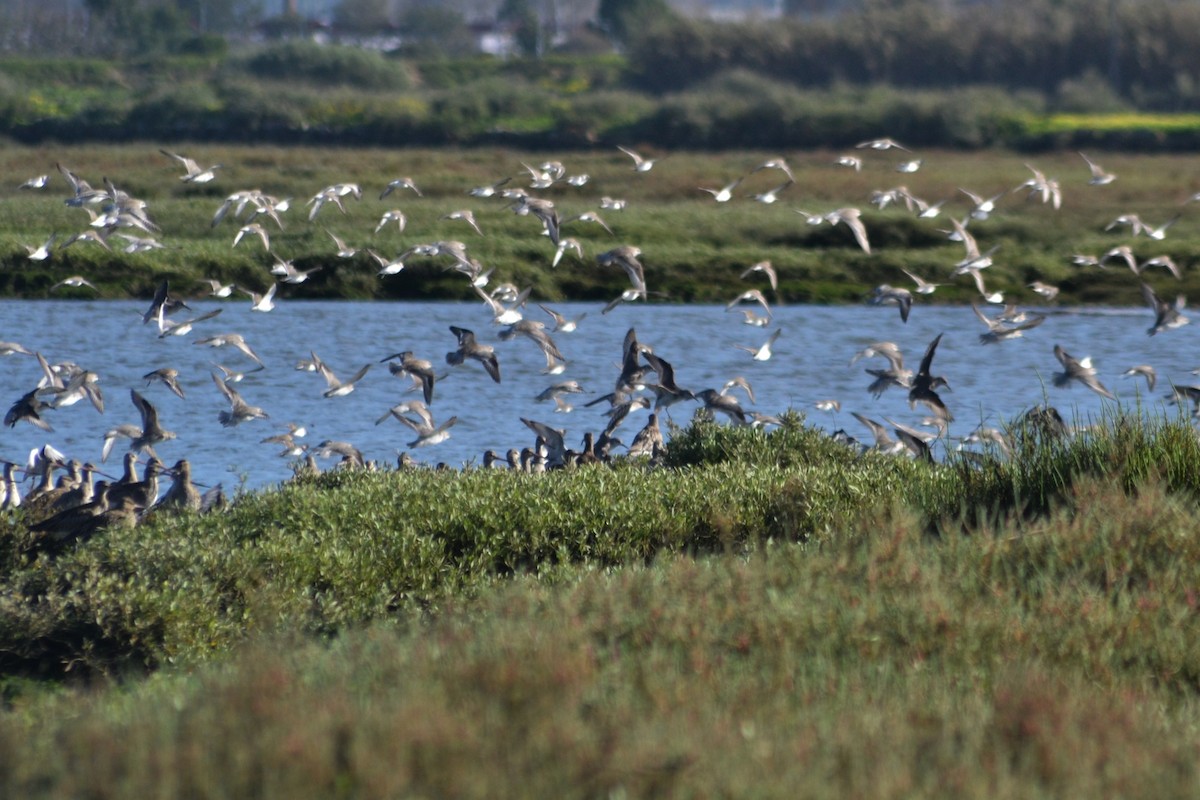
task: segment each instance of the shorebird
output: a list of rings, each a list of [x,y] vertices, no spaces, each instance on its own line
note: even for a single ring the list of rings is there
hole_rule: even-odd
[[[32,261],[44,261],[50,258],[51,254],[51,249],[57,237],[56,233],[49,236],[42,244],[36,246],[23,245],[27,251],[27,258]]]
[[[144,237],[136,236],[121,232],[117,232],[113,235],[126,240],[127,244],[121,248],[122,252],[130,254],[150,252],[156,250],[162,249],[166,246],[154,237]]]
[[[34,351],[30,350],[24,346],[16,342],[0,341],[0,357],[18,354],[31,356],[35,355]]]
[[[749,347],[741,345],[733,345],[738,349],[740,349],[752,354],[753,359],[757,361],[764,361],[769,360],[772,356],[772,347],[779,337],[783,329],[776,329],[765,343],[756,348]]]
[[[587,316],[587,311],[574,318],[569,319],[562,314],[543,304],[538,304],[541,309],[551,317],[555,325],[552,332],[570,333],[576,331],[580,322]]]
[[[334,242],[337,249],[337,257],[345,259],[353,258],[358,252],[357,248],[350,247],[339,237],[327,229],[326,232]]]
[[[219,298],[227,298],[231,296],[235,287],[234,283],[224,284],[217,280],[213,279],[202,279],[200,283],[207,283],[210,287],[209,296]]]
[[[917,217],[924,219],[933,219],[940,215],[942,207],[949,199],[943,199],[935,203],[928,203],[913,196],[913,200],[917,207]]]
[[[304,454],[308,449],[307,445],[297,443],[296,439],[303,438],[307,433],[306,429],[293,423],[287,423],[287,432],[270,436],[261,439],[260,443],[278,444],[283,448],[278,456],[288,458],[295,458]]]
[[[749,195],[750,198],[758,202],[769,205],[775,203],[778,199],[778,194],[789,187],[795,182],[791,178],[782,183],[765,191]]]
[[[552,187],[565,173],[565,169],[560,162],[549,162],[540,168],[535,168],[528,164],[522,162],[522,166],[530,175],[529,187],[533,189],[546,189]]]
[[[861,171],[863,162],[860,158],[850,155],[842,155],[837,158],[835,162],[838,165],[853,168],[856,172]]]
[[[1157,375],[1155,368],[1153,366],[1144,364],[1131,367],[1121,374],[1124,377],[1133,377],[1142,376],[1146,381],[1148,391],[1153,391],[1156,385]]]
[[[152,445],[176,438],[176,434],[163,428],[159,421],[157,409],[135,390],[131,389],[130,393],[132,402],[139,412],[142,418],[141,434],[131,440],[130,449],[134,451],[144,451],[153,454]]]
[[[942,376],[933,376],[930,371],[933,358],[943,335],[941,333],[931,341],[915,376],[913,377],[908,397],[910,408],[919,402],[927,406],[937,418],[948,421],[954,419],[935,389],[942,387],[950,388],[948,382]]]
[[[1172,405],[1181,405],[1186,402],[1192,403],[1192,412],[1191,416],[1194,418],[1200,417],[1200,387],[1196,386],[1190,386],[1172,385],[1169,400]]]
[[[159,339],[168,336],[181,336],[189,334],[195,324],[215,317],[222,313],[222,309],[217,309],[195,317],[179,322],[175,322],[167,319],[160,308],[160,313],[157,319],[159,330]]]
[[[375,251],[368,248],[366,251],[371,258],[377,262],[379,268],[377,272],[377,276],[384,277],[397,274],[405,268],[405,264],[402,256],[392,259],[385,258]]]
[[[900,443],[909,453],[913,457],[932,463],[933,460],[931,446],[937,435],[919,431],[885,416],[884,420],[891,425]]]
[[[858,411],[851,411],[852,416],[871,432],[871,438],[875,440],[875,444],[870,446],[861,445],[864,452],[872,450],[891,456],[895,455],[905,449],[905,445],[893,439],[887,428],[869,417],[858,413]]]
[[[992,256],[1000,245],[995,245],[986,252],[982,254],[974,237],[960,221],[952,219],[952,224],[959,240],[963,244],[965,252],[964,258],[955,264],[954,275],[960,275],[985,269],[993,264]]]
[[[459,209],[443,215],[438,219],[447,220],[460,220],[467,223],[478,235],[482,236],[483,234],[478,224],[472,211],[468,209]]]
[[[1032,177],[1021,184],[1016,188],[1030,188],[1028,199],[1039,196],[1043,204],[1052,204],[1056,210],[1060,208],[1062,199],[1061,188],[1055,179],[1047,178],[1042,172],[1031,165],[1024,165],[1033,173]]]
[[[853,365],[859,358],[879,356],[888,359],[889,365],[886,369],[867,368],[866,372],[874,378],[867,391],[878,399],[889,388],[893,386],[908,389],[912,387],[913,372],[903,367],[903,357],[898,347],[893,342],[876,342],[856,354],[849,363]]]
[[[101,246],[103,249],[111,251],[111,247],[105,239],[104,233],[90,229],[70,236],[62,245],[63,249],[79,242],[90,242]]]
[[[511,325],[523,319],[523,313],[521,309],[526,303],[532,287],[528,287],[517,294],[511,301],[506,304],[496,298],[504,295],[491,296],[477,286],[473,286],[476,292],[492,312],[493,324],[506,325]]]
[[[153,507],[156,510],[180,510],[197,512],[201,509],[202,499],[200,492],[191,481],[191,467],[188,459],[179,459],[169,472],[173,478],[172,486]]]
[[[1109,260],[1120,259],[1124,262],[1135,275],[1139,275],[1139,266],[1131,248],[1127,245],[1121,245],[1108,250],[1099,260],[1099,266],[1103,268]]]
[[[382,364],[399,358],[399,364],[389,364],[389,370],[393,375],[402,376],[413,376],[419,380],[422,387],[425,404],[432,404],[433,392],[437,377],[431,362],[424,359],[417,358],[412,351],[402,351],[380,360]]]
[[[238,350],[261,366],[266,366],[258,355],[253,351],[240,334],[231,333],[208,337],[196,341],[192,344],[214,347],[231,346]]]
[[[1180,218],[1181,214],[1177,214],[1163,224],[1155,228],[1143,225],[1143,233],[1150,238],[1154,240],[1160,241],[1165,238],[1167,230]]]
[[[458,350],[446,353],[446,361],[453,366],[461,365],[468,358],[478,361],[482,364],[489,375],[496,383],[501,383],[499,363],[492,346],[478,343],[472,330],[450,325],[450,330],[458,339]]]
[[[161,153],[179,162],[185,170],[185,175],[179,177],[180,182],[202,184],[212,181],[215,177],[215,171],[223,165],[217,164],[202,169],[197,162],[190,158],[162,149]]]
[[[874,289],[868,300],[871,305],[894,304],[898,306],[902,322],[906,323],[913,303],[912,293],[908,290],[891,286],[887,284],[882,284]]]
[[[163,383],[169,390],[182,399],[185,398],[184,392],[178,381],[179,377],[179,373],[177,369],[166,367],[149,372],[142,376],[147,382],[147,387],[156,380]]]
[[[244,380],[246,375],[258,372],[266,368],[261,364],[249,370],[235,371],[221,364],[210,361],[210,364],[222,373],[224,380],[228,383],[238,383]]]
[[[738,178],[719,189],[713,189],[699,186],[699,190],[711,194],[716,202],[721,203],[728,202],[733,196],[733,192],[740,184],[744,180],[744,176]]]
[[[40,353],[34,353],[43,371],[44,378],[39,383],[39,393],[41,397],[51,398],[46,404],[53,408],[69,407],[85,398],[89,400],[99,413],[104,413],[104,400],[99,384],[100,377],[97,373],[84,369],[73,363],[57,364],[51,367]]]
[[[624,292],[621,299],[630,300],[646,297],[647,291],[644,275],[644,267],[638,259],[642,252],[637,246],[623,245],[597,255],[595,260],[602,266],[619,266],[624,270],[632,285],[632,289]]]
[[[861,142],[855,145],[856,148],[868,148],[878,150],[886,150],[895,148],[909,152],[909,148],[903,146],[891,138],[880,138]]]
[[[17,189],[41,189],[46,187],[49,182],[49,174],[42,174],[30,178],[21,183]]]
[[[399,232],[403,232],[407,224],[407,218],[401,209],[392,209],[383,213],[374,231],[377,234],[390,223],[395,223]]]
[[[1150,267],[1161,267],[1166,269],[1178,280],[1182,279],[1181,272],[1175,261],[1170,256],[1162,255],[1149,259],[1141,264],[1137,270],[1138,274]]]
[[[302,270],[295,267],[293,261],[281,261],[272,269],[272,273],[280,276],[282,282],[293,285],[304,283],[312,274],[323,269],[323,265],[318,265],[306,270]]]
[[[98,291],[97,287],[80,275],[75,275],[66,278],[58,282],[51,287],[50,291],[63,287],[74,287],[76,288],[86,286],[93,290]]]
[[[419,198],[424,196],[411,177],[407,176],[391,180],[382,191],[379,197],[380,201],[397,189],[405,189],[413,191]]]
[[[14,402],[5,415],[4,424],[9,427],[14,427],[19,421],[25,421],[44,431],[48,432],[53,430],[49,423],[41,416],[41,411],[49,406],[43,403],[38,396],[40,389],[35,388]]]
[[[230,410],[218,412],[218,420],[225,427],[234,427],[248,420],[269,418],[269,416],[262,408],[250,405],[243,399],[238,391],[229,385],[227,380],[216,373],[211,373],[214,383],[230,405]]]
[[[1152,336],[1164,330],[1176,328],[1188,324],[1189,319],[1181,313],[1186,304],[1185,297],[1181,294],[1177,296],[1174,302],[1168,302],[1161,299],[1147,283],[1141,283],[1143,299],[1155,314],[1155,321],[1152,327],[1147,330],[1148,335]]]
[[[559,398],[561,395],[569,393],[582,393],[584,389],[577,380],[568,380],[553,384],[545,389],[534,398],[537,402],[542,402]]]
[[[322,395],[327,398],[338,397],[347,395],[354,391],[356,383],[363,378],[372,365],[368,363],[360,368],[352,377],[344,381],[340,380],[333,372],[314,352],[310,352],[317,371],[326,381],[328,388]]]
[[[588,211],[568,218],[561,221],[560,226],[576,221],[589,222],[594,223],[599,225],[611,235],[615,235],[612,230],[604,220],[596,212]]]
[[[740,279],[745,279],[749,276],[755,273],[760,273],[766,276],[773,291],[777,291],[777,275],[771,261],[765,260],[756,263],[748,268],[739,275]]]
[[[510,324],[509,327],[499,333],[499,339],[506,341],[510,340],[518,335],[522,335],[530,339],[536,344],[546,357],[549,363],[553,363],[551,359],[562,362],[566,360],[545,330],[545,324],[539,321],[522,319]]]
[[[923,159],[915,159],[902,162],[896,166],[895,171],[900,173],[909,174],[917,172],[923,164]]]
[[[927,281],[911,272],[902,269],[901,271],[912,280],[916,285],[915,293],[926,295],[932,294],[938,288],[943,284],[933,283]]]
[[[629,386],[634,382],[631,367],[636,368],[638,351],[644,356],[651,370],[655,373],[658,381],[654,384],[646,384],[646,387],[655,394],[655,402],[654,409],[667,408],[677,402],[696,399],[695,394],[690,390],[678,386],[675,379],[673,365],[648,350],[643,350],[639,347],[627,356],[632,359],[632,365],[627,365],[618,384]]]
[[[984,344],[990,344],[1021,337],[1023,332],[1038,326],[1045,321],[1045,317],[1040,314],[1013,325],[1005,324],[1002,320],[989,318],[973,303],[972,308],[980,321],[988,328],[987,332],[980,335],[980,342]]]
[[[724,414],[736,423],[743,425],[749,424],[749,420],[737,399],[729,395],[722,394],[711,387],[695,394],[695,398],[704,403],[706,410],[713,413],[719,412]]]
[[[770,315],[759,315],[752,309],[738,309],[744,315],[743,324],[758,327],[765,327],[770,324],[771,320]]]
[[[545,234],[557,247],[560,237],[560,223],[559,216],[552,201],[522,195],[510,204],[515,214],[520,216],[533,215],[541,222]]]
[[[234,218],[240,218],[248,205],[252,205],[254,210],[245,222],[251,222],[258,216],[263,215],[272,219],[281,230],[282,222],[279,214],[287,210],[290,205],[290,199],[280,200],[264,194],[258,190],[246,190],[233,193],[227,196],[212,218],[211,226],[216,227],[232,210]]]
[[[627,205],[627,200],[608,196],[602,196],[600,202],[600,207],[602,210],[623,211]]]
[[[424,424],[433,427],[433,416],[426,404],[419,400],[411,400],[394,405],[384,414],[375,421],[376,426],[392,418],[399,420],[404,414],[415,414]]]
[[[249,223],[240,228],[235,236],[232,246],[236,247],[242,240],[248,236],[254,236],[258,237],[266,251],[270,251],[270,237],[268,232],[260,223]]]
[[[494,196],[500,189],[503,186],[511,181],[511,176],[501,179],[491,184],[475,187],[466,192],[473,197],[486,198]]]
[[[769,305],[765,297],[761,291],[757,289],[751,289],[743,292],[728,303],[726,307],[726,312],[731,310],[740,303],[745,302],[756,302],[761,306],[768,319],[772,317]]]
[[[309,222],[312,222],[325,205],[331,203],[337,207],[343,214],[347,213],[340,196],[331,186],[315,194],[308,200],[306,204],[311,206],[307,218]]]
[[[972,278],[981,297],[989,304],[1000,304],[1004,303],[1003,293],[999,291],[988,292],[980,269],[968,270]]]
[[[366,462],[361,451],[350,443],[345,441],[327,439],[318,444],[312,451],[313,455],[325,458],[336,456],[342,457],[338,465],[348,468],[362,468],[366,466]]]
[[[1056,387],[1063,388],[1067,386],[1074,380],[1079,382],[1098,394],[1109,399],[1115,399],[1114,395],[1101,384],[1096,375],[1096,371],[1089,356],[1082,359],[1076,359],[1066,352],[1060,345],[1056,344],[1053,351],[1063,368],[1063,372],[1054,374],[1053,382]]]
[[[610,435],[620,427],[627,417],[635,411],[650,408],[650,398],[638,396],[621,399],[614,397],[611,406],[605,413],[608,418],[608,422],[604,429],[605,434]]]
[[[1046,300],[1053,300],[1059,293],[1059,288],[1055,286],[1039,281],[1035,281],[1027,285],[1031,290]]]
[[[651,412],[645,426],[635,435],[628,448],[627,455],[632,458],[647,456],[653,459],[658,457],[665,448],[665,441],[660,427],[657,413]]]
[[[880,341],[871,344],[859,351],[851,359],[848,365],[853,366],[859,359],[866,358],[881,357],[886,359],[890,362],[893,369],[898,371],[903,369],[903,356],[899,347],[896,343],[888,341]]]
[[[142,316],[143,325],[183,308],[189,308],[184,301],[171,297],[169,293],[169,284],[167,280],[163,280],[157,287],[150,306]]]
[[[1106,185],[1113,182],[1117,176],[1113,173],[1105,171],[1100,165],[1093,161],[1083,153],[1079,151],[1079,154],[1086,163],[1091,173],[1091,177],[1088,181],[1089,185]]]
[[[1132,236],[1140,235],[1146,227],[1137,214],[1120,214],[1104,226],[1104,231],[1109,231],[1122,226],[1129,226]]]
[[[633,169],[637,172],[645,173],[650,171],[658,160],[644,158],[635,152],[622,146],[618,145],[616,148],[634,160]]]
[[[782,171],[786,175],[790,182],[794,180],[794,176],[789,166],[783,158],[774,158],[764,161],[750,171],[750,175],[765,169],[774,169]]]
[[[845,223],[851,230],[858,244],[867,255],[871,252],[866,229],[860,218],[861,210],[851,207],[847,207],[827,213],[824,218],[831,224]]]
[[[399,421],[413,430],[418,435],[415,439],[407,443],[407,447],[412,448],[430,446],[443,442],[450,437],[449,428],[453,426],[458,420],[457,416],[452,416],[440,425],[435,427],[423,420],[417,421],[401,415],[395,416]]]
[[[241,287],[237,287],[240,292],[249,296],[252,302],[250,310],[258,312],[269,312],[275,308],[275,304],[274,300],[279,283],[273,282],[267,291],[261,294]]]
[[[1007,190],[1002,191],[993,196],[986,198],[980,195],[960,187],[959,191],[966,195],[972,202],[973,206],[969,213],[969,218],[980,220],[986,220],[995,209],[996,204],[1007,192]]]

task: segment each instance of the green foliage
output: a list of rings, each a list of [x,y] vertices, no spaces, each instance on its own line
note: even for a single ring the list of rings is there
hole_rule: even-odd
[[[408,55],[424,58],[458,57],[475,51],[475,43],[462,14],[457,10],[432,3],[419,3],[410,6],[403,12],[399,21],[399,29],[404,34],[406,42],[403,51]]]
[[[665,0],[600,0],[596,14],[596,18],[602,30],[616,41],[624,43],[636,36],[645,34],[646,29],[650,27],[667,29],[679,22],[679,17]]]
[[[575,522],[603,521],[602,499],[622,501],[627,471],[583,470],[555,477],[466,472],[462,494],[428,474],[399,486],[387,475],[336,473],[274,495],[244,498],[227,521],[156,526],[137,537],[137,569],[108,584],[98,573],[119,570],[134,542],[98,541],[24,579],[30,589],[65,580],[83,588],[72,600],[85,608],[88,592],[107,592],[110,609],[154,610],[159,592],[185,620],[200,596],[258,634],[207,664],[184,658],[150,678],[42,694],[18,680],[5,683],[9,704],[0,717],[0,791],[12,797],[209,795],[308,798],[339,796],[671,796],[700,794],[826,797],[1188,796],[1197,779],[1194,713],[1200,674],[1195,615],[1200,569],[1200,524],[1195,497],[1148,476],[1128,490],[1115,473],[1077,479],[1049,514],[968,524],[970,535],[929,536],[926,521],[891,496],[864,503],[848,526],[818,546],[773,542],[701,558],[664,552],[647,565],[635,546],[622,566],[551,564],[445,600],[441,605],[388,610],[373,623],[319,638],[297,634],[290,619],[349,618],[390,604],[400,561],[432,574],[483,550],[473,538],[559,552]],[[410,549],[388,534],[389,503],[375,520],[359,503],[386,496],[414,513],[442,496],[456,501],[439,547]],[[790,422],[778,438],[729,432],[730,455],[749,478],[794,445],[811,454],[823,447]],[[1104,435],[1153,457],[1177,443],[1169,423]],[[548,509],[554,525],[517,529],[532,520],[516,505],[532,496],[574,501],[574,508]],[[713,524],[735,538],[744,507],[722,518],[714,501]],[[290,600],[280,590],[295,576],[311,587]],[[611,538],[620,539],[639,524],[621,517]],[[754,494],[756,481],[712,476]],[[433,492],[413,506],[399,488]],[[202,653],[213,632],[200,628],[194,645]],[[42,602],[66,611],[53,587]],[[502,503],[478,494],[481,488],[508,494]],[[685,438],[720,438],[710,431],[683,431]],[[285,509],[286,535],[270,530]],[[667,509],[652,524],[674,528]],[[457,526],[480,525],[473,537]]]
[[[353,86],[365,89],[403,90],[409,87],[408,75],[402,65],[377,53],[353,47],[330,45],[323,46],[307,41],[290,41],[268,47],[246,58],[241,69],[249,76],[284,81],[305,82],[323,86]]]

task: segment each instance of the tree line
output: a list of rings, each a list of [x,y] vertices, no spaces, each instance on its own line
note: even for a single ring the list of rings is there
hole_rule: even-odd
[[[1200,20],[1200,2],[1109,0],[1098,5],[1080,0],[1029,0],[1018,15],[996,3],[862,2],[851,11],[798,14],[778,20],[720,23],[675,15],[663,0],[601,0],[590,37],[615,43],[600,54],[532,37],[516,56],[496,57],[469,52],[459,28],[429,25],[418,45],[387,53],[342,43],[317,44],[298,32],[251,44],[232,44],[222,37],[181,34],[173,40],[152,23],[138,28],[157,44],[142,51],[106,58],[9,58],[0,60],[0,133],[26,141],[139,138],[365,144],[503,144],[555,148],[638,141],[693,148],[821,146],[886,131],[919,146],[1105,147],[1193,149],[1200,146],[1200,126],[1181,125],[1179,117],[1152,125],[1129,112],[1200,112]],[[1119,130],[1046,128],[1047,117],[1080,113],[1133,120]],[[542,5],[505,0],[514,20],[534,25]]]

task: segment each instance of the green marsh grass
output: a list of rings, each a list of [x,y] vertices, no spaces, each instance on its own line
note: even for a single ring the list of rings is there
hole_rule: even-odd
[[[974,528],[969,536],[931,537],[922,517],[894,502],[855,514],[852,526],[816,545],[779,541],[700,557],[672,552],[617,568],[581,563],[546,577],[524,572],[489,589],[448,599],[435,611],[408,610],[317,640],[287,628],[248,638],[218,658],[108,689],[17,695],[0,719],[0,782],[9,796],[200,796],[319,797],[470,796],[698,796],[928,797],[1189,796],[1197,782],[1196,679],[1200,672],[1196,619],[1200,532],[1193,499],[1148,479],[1133,492],[1106,476],[1080,480],[1053,511],[1035,519]]]
[[[265,288],[274,258],[252,242],[230,247],[237,225],[228,219],[214,230],[209,221],[227,193],[251,187],[294,200],[283,231],[272,230],[272,250],[303,268],[324,267],[302,286],[284,288],[285,297],[468,298],[471,290],[435,260],[414,258],[402,274],[380,280],[366,247],[390,257],[417,243],[458,238],[495,274],[495,280],[530,285],[543,300],[608,299],[625,286],[625,275],[597,267],[593,256],[620,243],[640,246],[654,302],[728,302],[744,285],[738,277],[747,265],[770,258],[780,275],[780,302],[858,302],[878,283],[905,284],[902,267],[948,283],[929,302],[969,302],[974,290],[969,282],[945,280],[963,250],[936,230],[949,224],[917,219],[892,207],[880,212],[868,204],[869,193],[903,183],[930,202],[948,199],[943,217],[965,213],[965,187],[989,196],[1027,179],[1026,160],[1064,183],[1064,208],[1056,213],[1015,193],[1002,198],[1000,214],[971,226],[980,242],[1000,245],[988,283],[1019,301],[1041,302],[1026,286],[1036,278],[1062,286],[1057,303],[1142,304],[1136,277],[1120,270],[1078,269],[1069,262],[1073,252],[1102,254],[1124,238],[1103,228],[1117,215],[1135,209],[1148,222],[1158,225],[1180,212],[1184,217],[1148,255],[1170,255],[1184,266],[1184,280],[1171,291],[1194,292],[1200,279],[1188,266],[1200,242],[1183,201],[1200,188],[1190,177],[1191,158],[1173,155],[1093,154],[1122,177],[1108,187],[1088,187],[1086,165],[1074,152],[1030,156],[998,151],[925,153],[926,165],[914,176],[898,176],[885,156],[874,156],[862,174],[832,165],[839,151],[785,152],[798,181],[771,207],[747,200],[715,205],[699,186],[720,186],[780,152],[671,153],[650,173],[640,176],[616,148],[558,154],[499,149],[353,149],[171,145],[205,162],[226,164],[215,182],[198,188],[178,183],[176,165],[150,144],[114,146],[10,147],[0,150],[0,171],[17,183],[36,172],[52,173],[52,188],[42,193],[11,190],[0,197],[0,295],[46,298],[50,286],[69,274],[85,274],[106,297],[147,296],[164,276],[186,293],[205,276]],[[126,191],[147,201],[166,249],[132,255],[83,244],[59,251],[44,265],[27,261],[24,248],[57,233],[63,239],[87,226],[84,213],[64,206],[65,185],[53,167],[60,162],[97,184],[107,175]],[[522,164],[554,157],[561,159],[572,173],[587,172],[592,180],[582,188],[558,187],[544,193],[556,202],[563,218],[597,208],[600,195],[625,198],[627,210],[601,213],[617,234],[612,237],[595,224],[567,223],[563,233],[581,239],[586,255],[581,263],[569,254],[555,270],[548,266],[554,251],[532,217],[516,217],[500,200],[471,198],[466,191],[510,175],[517,186],[524,182]],[[875,253],[864,255],[844,226],[807,226],[794,209],[822,212],[847,205],[862,207]],[[322,187],[347,180],[363,184],[364,200],[348,203],[346,216],[329,207],[309,224],[304,203]],[[377,200],[386,179],[411,174],[426,196],[404,193]],[[406,231],[373,232],[384,210],[400,206],[410,218]],[[351,260],[336,259],[325,227],[364,251]],[[441,216],[462,208],[473,208],[485,235]],[[777,177],[764,170],[742,184],[746,194],[771,186]]]

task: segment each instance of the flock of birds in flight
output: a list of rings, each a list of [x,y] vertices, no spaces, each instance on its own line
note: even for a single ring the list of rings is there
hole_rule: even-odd
[[[113,524],[132,524],[150,510],[207,508],[223,502],[219,487],[203,496],[194,485],[186,458],[167,468],[156,456],[154,446],[177,437],[163,425],[156,406],[135,388],[129,394],[141,424],[118,424],[103,432],[102,463],[119,443],[127,447],[123,477],[93,481],[103,471],[90,461],[66,457],[49,445],[35,450],[24,464],[5,462],[0,508],[22,507],[40,548],[59,548]],[[527,447],[483,453],[482,465],[534,472],[611,459],[615,453],[657,461],[665,444],[659,413],[679,402],[692,402],[739,425],[779,425],[779,418],[744,408],[735,391],[755,400],[750,382],[738,376],[721,387],[695,391],[678,386],[671,363],[630,329],[625,337],[612,391],[586,404],[606,404],[604,429],[584,435],[579,450],[569,446],[564,428],[522,417],[534,438]],[[573,333],[587,314],[573,320],[540,303],[547,320],[526,317],[531,290],[492,281],[492,274],[460,240],[414,244],[392,259],[368,249],[382,279],[398,274],[414,259],[433,259],[464,276],[490,313],[501,342],[524,337],[545,356],[547,376],[561,376],[568,363],[553,337]],[[875,397],[894,386],[908,393],[909,406],[928,412],[920,428],[852,413],[870,433],[874,444],[862,445],[841,430],[834,435],[855,447],[931,459],[932,444],[945,437],[953,415],[938,392],[949,383],[933,369],[941,334],[930,342],[916,371],[905,368],[901,348],[889,341],[873,342],[851,360],[882,358],[887,366],[867,368]],[[985,284],[995,247],[983,251],[969,225],[993,215],[1003,199],[1016,194],[1058,210],[1062,201],[1062,185],[1029,164],[1031,175],[1024,181],[991,197],[960,189],[967,208],[961,218],[949,217],[948,239],[962,244],[964,257],[953,265],[952,276],[969,278],[979,290],[974,312],[985,329],[979,341],[992,345],[1017,338],[1046,320],[1043,315],[1020,311]],[[88,227],[58,243],[56,235],[27,249],[30,261],[49,261],[58,248],[88,245],[134,253],[163,248],[146,202],[129,195],[107,178],[99,190],[61,163],[57,168],[71,190],[64,203],[89,214]],[[409,379],[420,397],[395,404],[378,421],[394,419],[413,432],[408,448],[433,446],[449,438],[456,416],[436,423],[432,410],[441,369],[474,361],[496,384],[502,380],[497,347],[484,342],[469,328],[451,325],[455,346],[440,360],[404,350],[381,359],[392,375]],[[613,231],[599,213],[621,213],[625,200],[604,196],[597,210],[561,218],[555,202],[535,193],[559,185],[585,187],[590,176],[570,173],[560,161],[523,165],[525,182],[509,177],[467,191],[475,199],[496,199],[519,217],[534,217],[556,267],[569,252],[583,259],[583,244],[563,230],[582,223]],[[274,256],[271,287],[261,293],[212,279],[204,282],[213,298],[248,295],[254,313],[274,310],[279,284],[301,284],[322,266],[305,270],[271,250],[271,229],[282,230],[292,202],[255,189],[229,193],[212,216],[212,228],[235,221],[234,248],[253,241]],[[5,425],[29,424],[50,432],[49,412],[87,400],[102,414],[105,408],[99,374],[70,362],[51,363],[43,354],[14,342],[0,342],[0,355],[18,354],[38,360],[40,380],[11,404]],[[194,345],[236,350],[253,366],[239,371],[214,362],[212,384],[228,406],[217,418],[227,428],[270,417],[267,411],[244,399],[238,385],[267,366],[243,336],[233,332],[195,337]],[[784,158],[771,158],[721,187],[696,187],[719,203],[748,198],[771,205],[796,181]],[[262,439],[298,462],[297,471],[318,471],[320,458],[335,458],[348,467],[369,466],[359,449],[348,441],[327,440],[309,446],[304,428],[290,423],[286,432]],[[183,318],[192,308],[163,280],[141,320],[161,337],[183,336],[220,315],[223,308]],[[595,255],[596,264],[623,271],[630,284],[600,312],[650,296],[638,246],[620,244]],[[869,304],[897,306],[902,324],[908,321],[916,297],[930,295],[941,285],[904,269],[912,288],[883,283],[870,293]],[[1146,269],[1161,268],[1180,278],[1179,267],[1167,255],[1139,260],[1128,243],[1096,256],[1076,254],[1072,261],[1081,267],[1124,264],[1139,278]],[[1106,398],[1113,398],[1090,361],[1055,345],[1054,354],[1063,369],[1052,378],[1057,387],[1078,383]],[[818,214],[796,209],[808,225],[844,225],[857,246],[870,255],[870,238],[861,208],[849,206]],[[370,363],[343,379],[312,350],[294,366],[324,378],[326,399],[349,395],[372,368]],[[361,185],[350,182],[326,186],[307,199],[307,223],[363,198]],[[892,139],[859,142],[854,153],[837,158],[840,167],[861,171],[865,153],[904,152],[896,172],[915,174],[924,162]],[[930,221],[940,216],[946,201],[929,203],[902,187],[873,192],[869,202],[881,211],[892,204]],[[1154,315],[1151,336],[1187,323],[1183,297],[1164,300],[1143,279],[1141,292]],[[747,325],[765,328],[772,324],[771,305],[762,289],[750,288],[730,301],[726,310],[740,310]],[[1106,227],[1160,242],[1178,216],[1155,228],[1133,214],[1121,214]],[[162,150],[185,171],[179,181],[200,185],[217,179],[221,165],[203,166],[189,157]],[[536,398],[555,403],[556,411],[571,411],[567,397],[584,391],[578,380],[559,379]],[[740,278],[777,289],[778,278],[770,261],[746,267]],[[178,370],[162,366],[143,375],[183,399]],[[1006,450],[1006,433],[982,426],[964,440]],[[738,194],[744,182],[757,173],[778,172],[780,181],[755,194]],[[381,187],[379,202],[404,191],[423,196],[415,180],[401,176]],[[638,410],[649,410],[648,420],[625,445],[617,430]],[[383,210],[374,233],[391,226],[403,232],[408,220],[400,208]],[[1092,187],[1112,183],[1117,177],[1083,154]],[[768,361],[781,331],[777,327],[760,347],[743,347],[755,361]],[[484,235],[473,212],[465,207],[442,216]],[[337,258],[354,258],[360,251],[326,228]],[[650,173],[656,162],[622,146],[637,175]],[[1174,399],[1200,406],[1200,389],[1173,386]],[[1124,374],[1143,377],[1152,391],[1157,377],[1153,366],[1135,365]],[[49,173],[27,180],[19,188],[42,191],[52,184]],[[1036,281],[1028,288],[1049,301],[1059,292],[1055,286]],[[85,275],[71,275],[54,286],[92,287]],[[820,411],[841,410],[838,399],[815,402]],[[173,478],[170,490],[160,495],[159,476]],[[18,473],[38,483],[25,493]],[[1004,311],[990,316],[985,307],[1003,304]],[[399,467],[414,463],[404,450]]]

